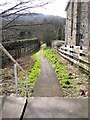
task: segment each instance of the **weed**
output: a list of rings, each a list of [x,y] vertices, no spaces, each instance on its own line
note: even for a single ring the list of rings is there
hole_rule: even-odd
[[[58,61],[56,54],[53,49],[49,48],[45,48],[43,51],[43,55],[48,59],[49,59],[49,60],[52,64],[54,68],[57,75],[59,81],[63,89],[64,88],[73,88],[74,87],[72,83],[71,79],[73,79],[73,77],[71,75],[70,76],[66,67],[62,62],[63,61]]]
[[[29,80],[28,79],[28,84],[29,86],[33,86],[35,83],[39,74],[40,74],[40,61],[37,55],[37,53],[36,53],[32,56],[34,56],[35,63],[31,70],[28,70]]]
[[[28,87],[33,87],[34,86],[38,76],[40,73],[40,61],[37,55],[38,52],[36,52],[31,56],[34,58],[34,62],[35,61],[33,66],[29,68],[29,66],[27,72],[28,70]],[[25,96],[26,92],[25,93],[26,89],[26,82],[25,78],[26,80],[25,74],[24,76],[22,72],[20,73],[19,74],[19,89],[20,87],[19,92],[21,95],[21,96]],[[22,81],[22,79],[23,79],[23,80]],[[21,88],[22,88],[22,89],[21,90]]]

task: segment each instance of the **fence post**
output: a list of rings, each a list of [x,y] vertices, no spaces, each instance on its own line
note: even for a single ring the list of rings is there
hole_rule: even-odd
[[[84,47],[80,46],[80,48],[79,52],[80,50],[79,55],[79,62],[81,62],[83,55],[83,48]]]
[[[28,73],[26,71],[26,97],[28,97]]]
[[[16,93],[16,97],[18,97],[18,84],[17,71],[17,66],[18,65],[14,64],[14,71],[15,79],[15,83]]]

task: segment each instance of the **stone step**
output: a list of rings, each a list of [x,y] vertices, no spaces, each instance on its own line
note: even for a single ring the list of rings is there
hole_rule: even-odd
[[[0,120],[1,120],[2,116],[2,96],[0,96]]]
[[[86,98],[68,98],[52,97],[32,97],[28,99],[28,103],[24,116],[24,118],[88,118],[88,99]]]
[[[9,118],[21,118],[23,112],[26,102],[26,98],[18,97],[7,97],[4,104],[2,111],[2,118],[8,119]]]

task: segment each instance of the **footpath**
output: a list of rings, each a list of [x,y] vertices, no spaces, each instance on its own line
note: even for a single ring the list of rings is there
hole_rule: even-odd
[[[41,72],[38,78],[34,88],[33,92],[31,96],[34,97],[62,97],[63,95],[61,87],[56,75],[54,69],[53,69],[51,64],[50,63],[41,53],[41,51],[38,55],[38,56],[41,61]]]

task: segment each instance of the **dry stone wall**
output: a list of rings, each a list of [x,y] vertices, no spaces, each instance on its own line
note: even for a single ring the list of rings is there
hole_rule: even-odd
[[[23,55],[23,54],[27,54],[29,51],[30,54],[36,50],[39,49],[40,45],[40,43],[38,39],[36,37],[35,39],[31,40],[33,39],[25,39],[27,40],[22,39],[21,41],[19,40],[11,42],[7,42],[3,43],[4,46],[8,51],[15,59]],[[7,62],[8,60],[9,62],[9,59],[3,52],[2,57],[2,66],[4,66]],[[10,47],[11,46],[13,47]]]

